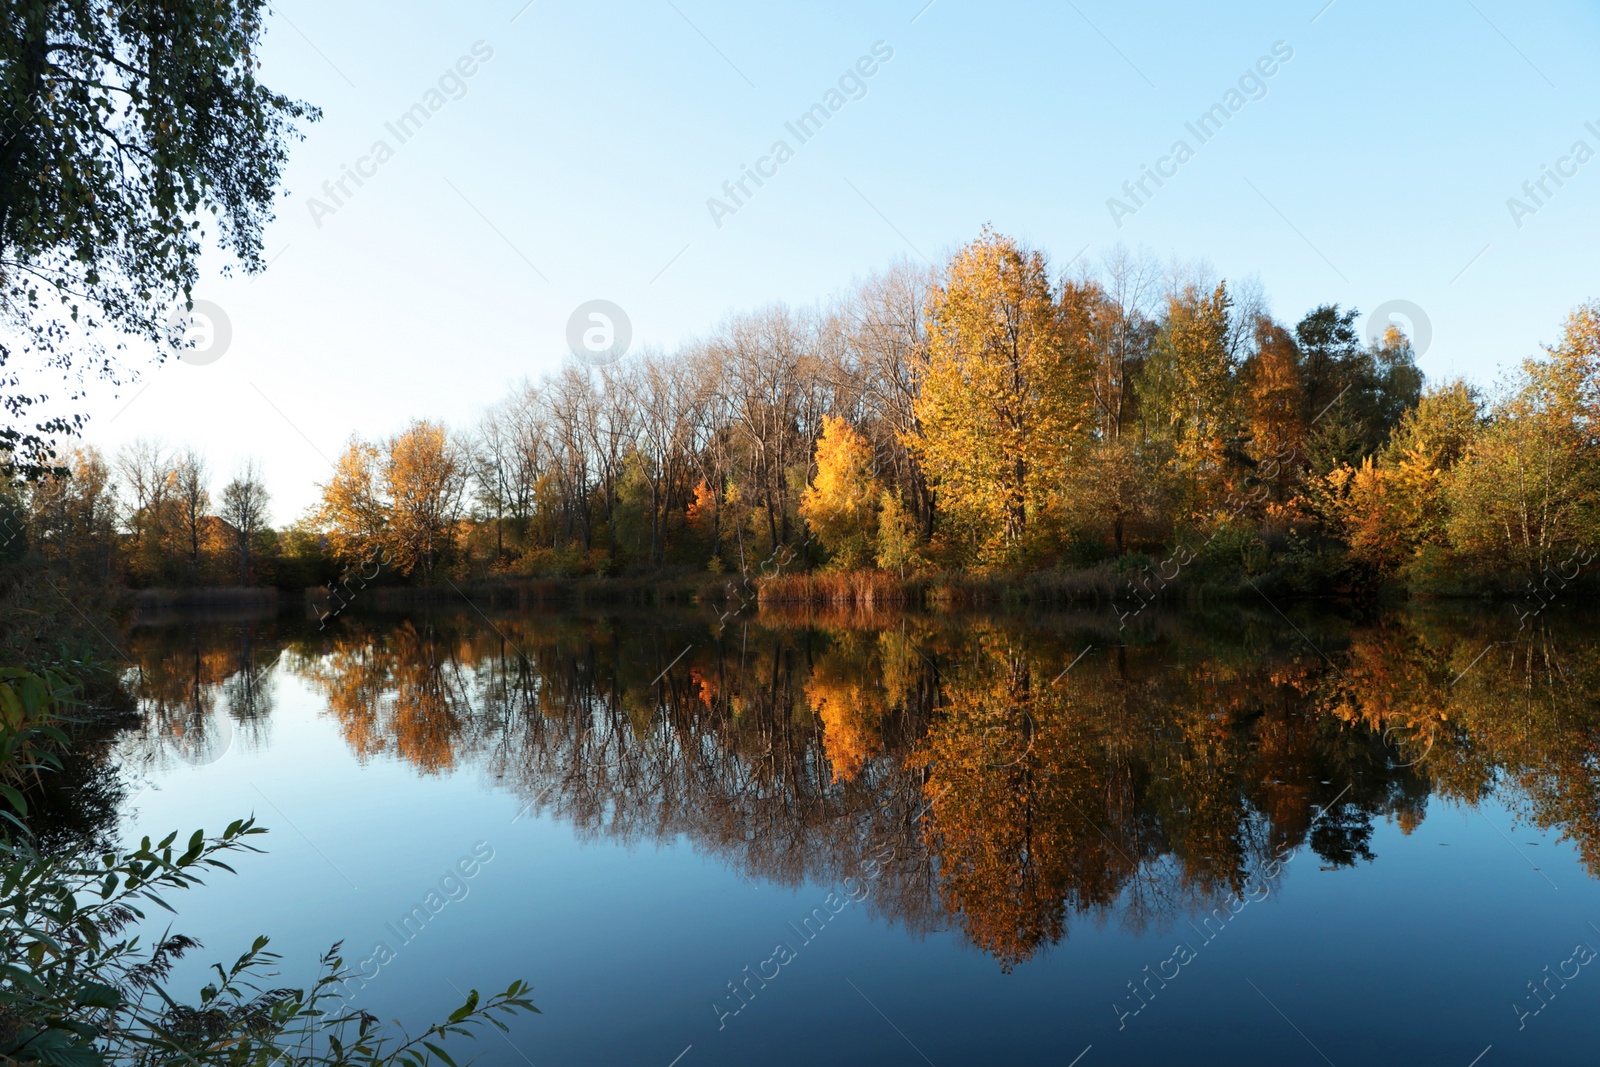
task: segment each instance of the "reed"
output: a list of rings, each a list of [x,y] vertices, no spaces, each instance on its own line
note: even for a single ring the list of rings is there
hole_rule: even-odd
[[[801,603],[834,606],[850,606],[905,605],[923,603],[926,584],[921,578],[903,579],[889,572],[874,570],[781,574],[757,582],[757,598],[760,605],[793,604]]]

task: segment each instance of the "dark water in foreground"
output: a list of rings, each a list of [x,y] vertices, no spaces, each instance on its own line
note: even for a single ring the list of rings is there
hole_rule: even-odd
[[[184,899],[180,928],[204,940],[203,961],[234,958],[256,933],[270,932],[290,983],[309,981],[316,957],[337,939],[367,976],[355,1004],[412,1025],[444,1015],[466,991],[526,978],[543,1013],[480,1039],[481,1062],[500,1064],[1137,1064],[1503,1064],[1592,1062],[1600,1021],[1600,717],[1600,625],[1591,617],[1547,615],[1519,633],[1514,613],[1409,610],[1357,620],[1307,609],[1148,616],[1121,633],[1110,614],[942,619],[862,616],[718,622],[714,615],[484,615],[462,610],[347,618],[325,635],[300,620],[182,621],[135,630],[130,648],[147,725],[118,748],[133,783],[123,834],[213,829],[252,811],[271,829],[266,853]]]

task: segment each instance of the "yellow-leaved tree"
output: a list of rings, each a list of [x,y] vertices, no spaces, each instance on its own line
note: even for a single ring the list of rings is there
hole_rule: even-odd
[[[1541,358],[1525,361],[1520,388],[1496,407],[1487,427],[1472,443],[1443,486],[1449,510],[1448,533],[1452,550],[1468,561],[1495,571],[1520,571],[1533,578],[1561,562],[1576,548],[1588,548],[1600,509],[1600,447],[1595,440],[1600,424],[1600,301],[1577,308],[1567,322],[1562,340]]]
[[[349,444],[329,482],[319,485],[322,497],[314,518],[328,538],[330,554],[349,565],[377,563],[405,574],[420,568],[425,581],[454,545],[468,473],[463,451],[441,424],[418,420],[380,446],[355,438]]]
[[[334,475],[328,482],[319,484],[321,500],[312,520],[326,537],[328,552],[334,558],[349,566],[373,562],[384,546],[383,539],[388,510],[379,494],[380,451],[376,446],[358,437],[353,437],[336,464]]]
[[[1166,469],[1179,521],[1204,523],[1227,496],[1229,465],[1226,452],[1243,427],[1234,377],[1235,365],[1229,342],[1229,310],[1233,302],[1224,283],[1218,283],[1209,293],[1192,283],[1169,295],[1166,317],[1148,364],[1141,394],[1143,413],[1151,436],[1163,445],[1170,458]]]
[[[1354,467],[1344,463],[1309,485],[1309,497],[1321,515],[1343,536],[1353,559],[1382,573],[1392,572],[1413,560],[1424,545],[1443,543],[1446,517],[1441,489],[1457,461],[1475,441],[1479,432],[1479,400],[1476,392],[1460,378],[1424,393],[1417,407],[1405,414],[1383,450]]]
[[[917,537],[914,518],[893,490],[884,490],[880,497],[876,545],[876,561],[879,567],[896,573],[903,579],[909,568],[915,565],[917,558]]]
[[[844,419],[825,415],[822,434],[816,445],[817,474],[801,496],[800,513],[830,554],[832,566],[842,569],[856,569],[873,561],[877,530],[877,507],[882,488],[875,475],[873,450],[869,442]]]
[[[987,228],[951,259],[945,284],[931,290],[927,305],[928,342],[912,366],[920,389],[915,411],[923,432],[906,440],[936,486],[942,512],[975,561],[985,566],[1019,562],[1031,527],[1059,508],[1068,465],[1084,440],[1090,414],[1089,370],[1083,337],[1088,319],[1076,287],[1066,287],[1059,299],[1052,289],[1045,256]]]

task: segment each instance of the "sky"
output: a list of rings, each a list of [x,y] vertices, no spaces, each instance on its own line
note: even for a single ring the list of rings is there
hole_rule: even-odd
[[[938,263],[987,224],[1048,252],[1057,270],[1122,246],[1167,260],[1204,260],[1225,279],[1259,278],[1274,315],[1290,324],[1318,303],[1387,312],[1416,339],[1426,375],[1489,384],[1557,336],[1566,313],[1600,292],[1593,270],[1600,208],[1600,4],[1465,0],[1403,5],[1353,0],[1227,4],[914,0],[747,4],[707,0],[553,0],[367,5],[283,0],[270,17],[259,71],[266,84],[324,110],[291,153],[278,214],[265,233],[266,272],[224,277],[225,257],[211,255],[195,297],[227,324],[202,365],[131,351],[138,382],[92,385],[87,440],[110,452],[139,436],[198,446],[221,484],[247,456],[261,460],[280,525],[299,518],[351,433],[380,438],[423,416],[465,428],[521,380],[556,371],[571,357],[567,327],[581,304],[606,299],[626,313],[634,350],[674,347],[741,309],[817,302],[903,257]],[[829,116],[798,131],[789,129],[817,103]],[[427,121],[399,124],[416,104]]]

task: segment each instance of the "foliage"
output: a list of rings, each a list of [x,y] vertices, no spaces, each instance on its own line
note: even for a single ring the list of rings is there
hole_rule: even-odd
[[[419,420],[379,445],[353,438],[337,464],[334,476],[322,486],[316,522],[328,532],[330,554],[349,565],[362,565],[377,561],[402,573],[419,572],[427,581],[438,563],[454,551],[469,471],[464,451],[441,424]]]
[[[380,496],[380,452],[377,446],[353,437],[336,462],[334,474],[329,482],[320,484],[321,501],[315,516],[316,525],[326,533],[329,555],[348,565],[360,564],[370,558],[381,544],[386,522],[386,507]]]
[[[635,574],[747,571],[781,549],[798,568],[879,569],[968,589],[1034,574],[1042,588],[1098,589],[1100,571],[1070,580],[1062,573],[1143,552],[1161,559],[1202,551],[1204,566],[1182,569],[1189,588],[1239,592],[1246,576],[1288,592],[1351,592],[1381,580],[1434,591],[1490,587],[1544,568],[1590,528],[1600,481],[1597,305],[1577,309],[1560,344],[1520,368],[1492,406],[1459,380],[1423,391],[1410,343],[1397,329],[1364,345],[1356,309],[1319,304],[1291,328],[1267,315],[1257,287],[1180,266],[1166,273],[1122,254],[1074,278],[1051,280],[1045,255],[986,228],[936,275],[899,266],[820,309],[767,308],[730,318],[703,341],[592,370],[573,366],[515,390],[466,434],[421,420],[382,440],[352,439],[302,524],[276,533],[265,526],[266,489],[250,470],[215,494],[201,456],[136,441],[108,462],[90,447],[68,455],[62,472],[0,493],[21,520],[16,544],[60,567],[115,587],[264,583],[305,588],[377,562],[386,582]]]
[[[419,420],[386,443],[382,472],[383,485],[389,506],[384,541],[395,566],[403,572],[419,569],[425,580],[431,576],[435,566],[452,548],[467,476],[461,452],[441,424]]]
[[[387,1034],[371,1014],[344,1007],[337,990],[349,975],[336,946],[322,959],[323,973],[308,991],[266,985],[279,958],[261,936],[231,966],[215,965],[215,976],[192,1005],[176,1001],[162,984],[177,961],[198,944],[193,939],[168,932],[146,945],[126,931],[146,919],[148,903],[171,910],[163,894],[200,885],[208,872],[233,869],[220,857],[229,852],[256,851],[248,839],[265,831],[242,819],[211,839],[197,831],[181,849],[175,833],[156,843],[145,837],[137,849],[85,859],[42,857],[23,841],[0,846],[0,1006],[0,1053],[14,1062],[66,1067],[159,1063],[236,1064],[421,1065],[433,1061],[454,1062],[438,1042],[449,1035],[469,1035],[485,1021],[505,1030],[499,1017],[535,1009],[519,981],[485,1000],[474,990],[448,1020],[411,1039]]]
[[[912,516],[894,492],[886,489],[881,492],[878,508],[875,561],[879,567],[893,572],[904,578],[917,561],[917,539]]]
[[[1233,388],[1234,358],[1229,342],[1229,310],[1233,302],[1223,282],[1208,294],[1192,284],[1173,294],[1149,366],[1141,406],[1151,437],[1166,442],[1171,451],[1170,479],[1178,488],[1176,501],[1179,519],[1199,519],[1224,492],[1230,446],[1235,446],[1240,430],[1240,404]]]
[[[20,820],[28,815],[28,807],[20,788],[35,780],[41,772],[61,768],[60,751],[67,743],[67,737],[58,724],[59,711],[79,689],[79,681],[64,672],[50,668],[36,671],[12,667],[0,669],[0,795],[16,814],[0,813],[20,829],[25,827]]]
[[[1080,331],[1086,331],[1076,288],[1068,285],[1058,295],[1049,281],[1045,257],[987,229],[951,259],[945,283],[932,289],[927,302],[928,342],[912,367],[921,391],[915,408],[922,432],[906,441],[936,486],[944,512],[970,539],[970,559],[983,566],[1010,563],[1020,559],[1029,525],[1053,510],[1068,462],[1085,438],[1089,416],[1088,373]]]
[[[1360,345],[1356,310],[1325,304],[1308,313],[1295,328],[1305,388],[1304,418],[1313,435],[1307,447],[1315,474],[1323,473],[1340,463],[1354,463],[1381,447],[1391,429],[1405,411],[1416,404],[1422,385],[1422,373],[1416,368],[1408,341],[1398,331],[1389,333],[1382,343],[1369,347]]]
[[[828,551],[834,567],[854,570],[872,561],[877,521],[876,511],[882,491],[874,470],[874,460],[869,443],[842,418],[826,416],[816,450],[816,475],[801,497],[800,513]]]
[[[1481,568],[1535,576],[1593,535],[1600,495],[1600,305],[1588,303],[1571,314],[1561,342],[1525,364],[1520,388],[1495,407],[1486,429],[1469,443],[1445,486],[1450,545],[1463,558]]]
[[[348,972],[336,946],[323,958],[321,974],[309,991],[270,985],[278,959],[261,936],[232,965],[214,967],[215,978],[191,1005],[175,999],[164,984],[176,962],[199,943],[169,931],[148,942],[128,931],[147,920],[149,903],[172,912],[164,894],[203,884],[203,876],[215,870],[232,871],[223,854],[256,850],[249,840],[265,831],[250,820],[237,820],[212,839],[197,830],[180,849],[176,833],[131,850],[47,855],[36,850],[25,820],[29,808],[18,786],[39,773],[60,768],[59,749],[67,743],[59,718],[75,698],[79,683],[57,670],[0,669],[0,794],[16,813],[5,813],[16,832],[0,836],[0,1055],[6,1062],[66,1067],[176,1063],[231,1065],[299,1064],[420,1066],[436,1060],[452,1067],[453,1058],[439,1043],[449,1036],[469,1036],[486,1022],[505,1030],[501,1017],[535,1010],[521,981],[486,999],[473,990],[449,1018],[414,1037],[387,1032],[373,1015],[346,1007],[339,996]]]
[[[269,219],[296,120],[316,120],[319,112],[262,86],[255,74],[267,5],[261,0],[181,0],[164,4],[109,5],[81,0],[21,0],[7,5],[0,34],[0,319],[21,334],[21,352],[68,375],[88,369],[115,378],[115,361],[82,336],[103,325],[150,342],[169,343],[169,313],[188,306],[208,225],[215,225],[217,240],[252,272],[262,269],[261,231]],[[0,426],[0,475],[38,477],[50,472],[53,441],[82,428],[82,413],[49,416],[31,426]],[[0,405],[19,423],[45,398],[15,370],[16,342],[0,343]]]

